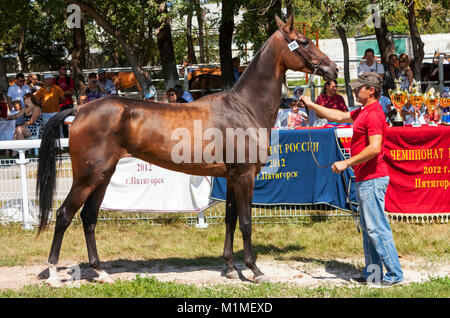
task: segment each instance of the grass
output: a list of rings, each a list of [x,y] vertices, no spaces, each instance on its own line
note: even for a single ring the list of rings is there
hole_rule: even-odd
[[[316,288],[306,288],[288,284],[246,284],[245,288],[231,285],[219,285],[200,287],[182,284],[160,282],[153,278],[141,278],[130,281],[119,281],[111,285],[87,284],[77,288],[65,288],[53,290],[45,286],[28,286],[19,291],[5,290],[0,292],[0,297],[449,297],[450,284],[449,279],[433,279],[426,283],[395,287],[387,289],[336,287],[328,286]],[[175,221],[167,225],[156,226],[146,221],[106,221],[98,223],[96,233],[97,243],[100,259],[116,266],[120,266],[122,262],[148,266],[149,261],[165,266],[220,266],[224,264],[221,257],[225,233],[225,225],[213,225],[206,229],[199,229],[185,225]],[[361,270],[363,262],[362,239],[353,222],[319,222],[304,224],[293,224],[253,225],[253,245],[259,261],[302,261],[313,265],[320,264],[330,268],[349,266]],[[450,227],[446,224],[415,224],[391,223],[397,249],[403,259],[447,262],[450,254],[448,239],[450,235]],[[0,227],[0,266],[41,265],[46,263],[53,235],[53,228],[37,237],[35,231],[25,231],[18,225]],[[86,267],[87,254],[82,225],[77,221],[70,226],[66,233],[62,246],[60,259],[80,263]],[[243,246],[241,232],[236,230],[234,248],[236,262],[243,262]],[[355,260],[356,267],[339,261],[344,258]]]
[[[200,265],[210,265],[223,264],[221,257],[225,233],[225,225],[214,225],[205,230],[192,227],[176,222],[161,226],[155,226],[144,220],[137,221],[104,221],[97,224],[96,235],[98,249],[101,260],[127,259],[132,260],[178,260],[178,262]],[[308,259],[320,261],[338,258],[351,258],[362,259],[363,255],[361,235],[356,232],[353,222],[322,222],[306,224],[293,224],[253,225],[252,243],[259,259],[290,260]],[[449,260],[450,246],[448,242],[450,235],[450,227],[445,224],[430,224],[424,225],[393,223],[391,225],[399,254],[406,258],[423,258],[431,260]],[[0,247],[0,266],[44,264],[47,259],[53,235],[53,229],[43,232],[38,238],[35,231],[25,231],[18,225],[0,227],[0,236],[2,240]],[[60,258],[84,263],[87,259],[86,245],[81,224],[77,221],[68,228],[63,241]],[[243,260],[243,246],[241,232],[236,230],[234,248],[237,260]]]
[[[395,286],[390,288],[356,287],[332,287],[324,286],[316,288],[300,287],[290,284],[275,283],[249,284],[245,286],[227,285],[216,285],[200,287],[193,285],[181,284],[170,282],[160,282],[153,277],[149,278],[138,276],[130,281],[118,281],[113,284],[100,284],[96,283],[86,284],[76,287],[66,287],[54,290],[46,286],[28,286],[19,291],[6,290],[0,292],[0,298],[93,298],[209,298],[261,298],[276,297],[291,298],[295,297],[310,298],[409,298],[434,298],[439,297],[446,298],[450,297],[450,278],[433,278],[429,281],[421,284],[415,283],[403,286]]]

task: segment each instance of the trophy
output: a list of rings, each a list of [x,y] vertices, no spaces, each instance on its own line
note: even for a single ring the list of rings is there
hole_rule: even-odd
[[[428,111],[429,122],[429,126],[437,126],[437,124],[434,120],[435,111],[439,98],[435,96],[434,92],[434,88],[431,88],[426,95],[424,101]]]
[[[401,111],[403,107],[408,101],[408,99],[407,92],[402,90],[400,86],[401,84],[399,79],[397,79],[396,81],[395,79],[396,87],[394,90],[389,89],[389,94],[391,101],[396,109],[397,114],[393,120],[393,125],[396,126],[402,126],[403,124],[403,119],[401,115]]]
[[[442,109],[442,119],[441,121],[443,124],[450,125],[450,97],[446,96],[448,97],[441,97],[439,101],[439,104]]]
[[[423,95],[420,90],[420,82],[415,82],[417,81],[413,80],[413,85],[412,92],[409,96],[409,100],[413,106],[415,111],[415,119],[412,125],[414,127],[418,127],[422,126],[418,118],[419,118],[419,112],[421,108],[424,101],[424,99]]]

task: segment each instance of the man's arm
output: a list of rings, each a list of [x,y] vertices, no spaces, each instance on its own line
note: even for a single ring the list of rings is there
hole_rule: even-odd
[[[376,156],[381,152],[382,146],[382,135],[373,135],[369,137],[369,145],[363,149],[360,153],[348,159],[341,161],[334,162],[332,166],[332,171],[336,173],[340,173],[349,167],[358,164],[365,162],[370,160]]]
[[[325,107],[312,102],[310,98],[306,96],[301,96],[300,99],[306,106],[306,107],[315,111],[317,116],[320,117],[325,118],[330,121],[344,123],[353,123],[353,120],[350,115],[350,112],[345,112],[338,110]]]

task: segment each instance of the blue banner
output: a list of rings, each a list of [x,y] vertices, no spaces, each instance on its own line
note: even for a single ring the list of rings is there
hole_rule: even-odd
[[[288,204],[292,205],[325,204],[345,210],[351,210],[348,202],[347,189],[351,192],[349,197],[353,203],[357,203],[353,170],[348,169],[341,174],[332,173],[331,166],[320,169],[314,161],[311,151],[313,151],[320,167],[345,159],[339,147],[339,142],[335,132],[335,128],[319,129],[279,130],[279,144],[271,146],[271,156],[269,161],[261,172],[256,176],[253,199],[253,204],[272,205],[279,205]],[[213,178],[213,184],[210,199],[221,201],[226,201],[226,178]]]

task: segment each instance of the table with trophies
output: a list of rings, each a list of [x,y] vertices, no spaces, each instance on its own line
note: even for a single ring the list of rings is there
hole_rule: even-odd
[[[396,110],[396,115],[392,122],[392,126],[387,129],[385,141],[385,160],[388,165],[390,181],[386,195],[386,211],[401,217],[412,216],[424,218],[436,218],[447,222],[450,215],[450,177],[450,132],[449,119],[450,98],[446,96],[439,96],[432,88],[425,93],[420,92],[421,83],[414,80],[411,91],[402,90],[397,80],[395,89],[388,91],[391,101]],[[404,124],[404,119],[401,112],[409,104],[413,106],[415,116],[412,124]]]

